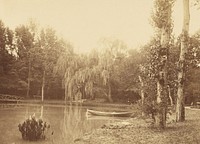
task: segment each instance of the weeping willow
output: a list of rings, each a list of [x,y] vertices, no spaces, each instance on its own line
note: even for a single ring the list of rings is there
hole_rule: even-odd
[[[94,78],[97,72],[97,68],[95,66],[89,67],[89,65],[87,63],[87,57],[85,57],[78,55],[74,55],[76,54],[71,55],[68,53],[64,54],[66,55],[61,56],[58,60],[57,65],[55,68],[55,72],[60,74],[63,78],[63,86],[65,90],[65,101],[70,100],[68,101],[80,100],[82,99],[84,94],[88,96],[86,97],[93,97],[93,86]]]
[[[95,72],[94,68],[90,68],[86,67],[87,68],[82,68],[76,71],[72,77],[71,78],[66,85],[68,85],[68,96],[70,100],[79,100],[83,98],[83,93],[85,93],[88,97],[93,98],[93,91],[94,87],[93,82],[94,84],[94,78]]]
[[[109,101],[109,102],[113,102],[111,91],[111,88],[112,74],[114,70],[115,65],[117,62],[119,60],[126,56],[127,56],[127,47],[125,43],[117,39],[104,39],[103,38],[101,47],[102,51],[100,55],[99,62],[98,66],[99,66],[101,72],[100,74],[103,81],[103,85],[106,86],[108,91],[106,95]]]

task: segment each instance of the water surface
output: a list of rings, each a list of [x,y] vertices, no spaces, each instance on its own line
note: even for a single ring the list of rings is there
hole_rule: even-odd
[[[81,137],[84,133],[88,133],[100,127],[104,124],[110,121],[116,121],[116,119],[106,118],[86,118],[86,107],[78,106],[66,106],[34,105],[13,105],[7,106],[9,105],[3,106],[1,104],[0,111],[0,144],[36,144],[73,144],[74,140]],[[21,134],[18,130],[18,124],[24,122],[29,116],[33,114],[34,112],[37,118],[42,117],[44,121],[50,124],[51,128],[47,131],[47,139],[42,141],[32,142],[22,140]]]

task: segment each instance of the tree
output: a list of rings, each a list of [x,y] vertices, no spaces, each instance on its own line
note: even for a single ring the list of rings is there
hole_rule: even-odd
[[[9,28],[5,27],[2,21],[0,21],[0,73],[1,75],[5,75],[8,74],[11,68],[11,66],[14,56],[13,58],[12,52],[14,48],[13,39],[14,35],[12,31]]]
[[[198,97],[200,92],[199,89],[199,78],[198,80],[199,72],[200,54],[200,31],[198,31],[188,39],[188,44],[186,57],[185,64],[185,80],[184,87],[185,103],[189,104],[193,104],[195,105],[199,98]]]
[[[64,51],[65,47],[65,43],[64,40],[58,38],[54,30],[50,28],[44,29],[43,29],[39,32],[37,31],[38,27],[35,23],[31,22],[27,26],[23,25],[20,26],[15,29],[16,35],[16,48],[17,58],[15,66],[18,71],[18,75],[21,82],[22,84],[22,81],[26,87],[27,85],[27,95],[28,97],[31,90],[31,95],[40,95],[41,93],[42,99],[43,102],[44,98],[44,91],[48,92],[52,87],[55,91],[55,87],[59,88],[60,79],[58,77],[54,77],[53,74],[53,69],[55,65],[60,54]],[[38,86],[41,85],[41,87]]]
[[[142,107],[143,112],[147,114],[151,114],[153,119],[155,120],[155,115],[157,112],[158,111],[156,101],[157,90],[156,85],[157,81],[157,77],[159,62],[160,62],[158,58],[158,52],[160,48],[160,43],[159,39],[155,38],[152,38],[150,42],[149,42],[145,45],[141,47],[140,52],[140,54],[141,60],[139,69],[140,75],[138,75],[142,78],[142,82],[141,86],[144,85],[141,88],[141,92],[142,90],[145,94],[145,98]],[[143,88],[143,91],[142,89]]]
[[[104,39],[102,42],[103,45],[102,46],[103,51],[102,52],[100,55],[99,63],[99,67],[101,70],[102,71],[101,74],[103,80],[103,84],[108,87],[108,92],[107,97],[109,101],[109,102],[113,102],[112,96],[111,93],[111,88],[112,74],[114,71],[114,65],[117,61],[118,58],[125,53],[126,53],[126,46],[122,41],[118,40],[112,40]]]
[[[166,101],[167,95],[167,67],[169,51],[169,46],[171,31],[172,26],[171,19],[172,8],[173,4],[173,0],[156,0],[154,5],[155,9],[154,13],[152,17],[154,23],[156,28],[158,28],[158,34],[160,42],[160,44],[158,52],[158,57],[159,63],[157,67],[158,68],[158,72],[156,76],[157,78],[157,97],[156,101],[158,105],[158,113],[156,117],[156,126],[157,124],[160,128],[164,128],[166,127],[166,123],[167,103],[167,99]]]
[[[21,74],[21,79],[25,82],[27,83],[27,92],[26,96],[29,97],[30,90],[31,76],[32,64],[33,60],[33,56],[34,50],[33,51],[34,45],[34,33],[32,33],[30,28],[28,26],[22,25],[15,29],[16,37],[17,56],[18,64],[18,69]],[[23,74],[25,75],[22,75]]]
[[[46,28],[48,29],[42,29],[40,35],[39,41],[38,43],[40,54],[38,54],[40,61],[41,62],[37,64],[40,64],[41,74],[41,92],[42,102],[44,99],[44,95],[45,87],[47,87],[46,89],[47,94],[50,87],[55,79],[54,75],[53,74],[54,67],[56,66],[56,63],[60,55],[61,54],[65,51],[66,45],[64,41],[64,40],[58,38],[56,35],[55,31],[51,28]]]
[[[57,64],[55,68],[55,72],[59,73],[63,78],[63,82],[65,90],[65,101],[68,99],[72,101],[73,100],[79,100],[83,98],[87,98],[89,97],[93,98],[93,89],[95,78],[98,72],[97,71],[98,57],[95,52],[94,52],[88,55],[90,56],[84,55],[79,55],[74,53],[69,44],[68,46],[68,50],[60,56],[57,62]]]
[[[170,43],[169,55],[168,60],[168,78],[167,76],[168,80],[167,89],[169,100],[167,101],[169,101],[171,106],[174,106],[176,100],[174,99],[176,99],[177,85],[177,65],[179,53],[179,42],[176,42],[175,44],[174,39],[176,38],[172,38],[172,41]]]
[[[187,61],[188,60],[189,60],[189,64],[192,66],[198,67],[198,66],[200,62],[200,30],[198,31],[193,35],[189,38],[188,45]]]
[[[54,72],[55,74],[59,74],[63,79],[62,83],[65,90],[65,95],[64,99],[66,103],[67,99],[71,99],[71,92],[72,94],[71,87],[69,90],[70,84],[71,81],[72,83],[72,77],[74,74],[77,68],[77,54],[76,56],[73,50],[73,46],[69,43],[66,44],[66,48],[65,50],[59,57],[54,68]]]
[[[76,90],[75,97],[77,99],[87,98],[94,99],[94,85],[98,80],[99,76],[98,78],[99,71],[98,64],[98,60],[99,60],[97,51],[94,49],[88,54],[90,55],[79,55],[78,68],[78,69],[75,73],[73,77],[73,78],[76,82],[76,84],[75,84],[78,89]],[[80,95],[81,93],[81,96],[77,96]]]
[[[181,36],[181,47],[179,59],[178,66],[178,87],[177,94],[176,111],[176,121],[184,121],[185,119],[185,104],[184,93],[185,69],[186,67],[185,62],[187,51],[189,35],[188,36],[189,28],[190,15],[189,6],[189,0],[183,0],[183,16],[184,14],[183,22],[183,26]]]
[[[139,50],[134,49],[130,49],[125,53],[119,55],[114,65],[114,71],[112,75],[113,78],[112,78],[115,83],[113,92],[114,91],[116,93],[122,93],[120,97],[120,100],[123,100],[127,102],[132,103],[136,102],[139,98],[138,96],[140,96],[143,102],[143,99],[144,85],[143,78],[144,78],[141,71],[142,57],[143,54],[138,51]]]
[[[14,32],[7,27],[6,27],[2,21],[0,21],[0,81],[1,81],[0,85],[1,93],[12,93],[12,91],[11,89],[19,87],[20,86],[15,83],[17,83],[19,84],[17,80],[16,72],[14,68],[14,65],[16,60],[15,53],[14,34]]]
[[[198,78],[200,74],[200,70],[199,67],[196,67],[192,66],[194,67],[189,67],[189,68],[186,73],[186,78],[185,78],[186,83],[184,88],[185,102],[185,103],[189,104],[196,105],[196,102],[200,99],[199,94],[200,96],[200,87],[199,89],[200,82]]]

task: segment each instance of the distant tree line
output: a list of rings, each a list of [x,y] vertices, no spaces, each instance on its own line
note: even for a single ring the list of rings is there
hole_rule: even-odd
[[[181,34],[176,38],[173,34],[173,21],[171,15],[173,11],[174,0],[155,0],[152,15],[152,25],[155,29],[155,34],[150,41],[137,49],[130,49],[123,41],[116,39],[102,39],[98,49],[92,49],[88,54],[80,54],[75,52],[72,44],[57,36],[55,31],[51,28],[44,28],[40,29],[35,23],[31,21],[26,25],[21,25],[12,30],[4,25],[0,20],[0,93],[7,94],[21,95],[27,98],[32,98],[36,95],[41,96],[41,100],[48,99],[61,99],[67,101],[73,101],[85,99],[93,99],[91,100],[103,99],[110,102],[115,102],[136,103],[139,99],[142,105],[148,111],[155,112],[154,120],[157,125],[162,128],[166,128],[166,117],[168,106],[176,105],[176,121],[183,121],[185,118],[185,104],[194,104],[199,100],[200,90],[200,82],[198,78],[200,71],[200,31],[189,37],[189,23],[190,21],[189,0],[183,0],[184,17],[183,26]],[[199,0],[196,4],[199,5]]]
[[[30,98],[34,95],[41,95],[45,93],[47,98],[55,98],[62,99],[62,94],[61,77],[54,75],[53,70],[61,53],[67,50],[66,43],[61,39],[56,36],[56,32],[50,28],[43,29],[38,31],[36,23],[31,22],[27,25],[21,25],[15,28],[15,30],[11,30],[7,27],[6,27],[2,21],[0,21],[0,75],[0,90],[2,94],[11,94],[18,95]]]
[[[154,99],[156,95],[156,79],[158,75],[158,71],[160,62],[159,58],[160,48],[159,38],[156,36],[148,43],[142,46],[138,49],[129,49],[123,41],[116,39],[102,39],[99,49],[93,49],[87,54],[78,54],[74,52],[73,45],[66,41],[56,35],[56,31],[51,28],[39,29],[35,23],[30,21],[28,25],[21,25],[12,30],[4,25],[0,20],[0,94],[10,94],[23,96],[31,99],[35,95],[40,96],[44,99],[61,99],[66,100],[89,99],[103,98],[111,102],[116,101],[133,103],[142,98],[140,97]],[[190,103],[197,101],[200,92],[198,76],[199,71],[199,60],[200,32],[189,38],[189,44],[187,58],[186,82],[185,95],[186,95],[185,102]],[[168,67],[167,79],[168,81],[167,85],[168,89],[167,96],[168,101],[175,105],[177,88],[177,67],[181,41],[179,37],[177,38],[171,37],[169,49],[168,50],[169,54],[167,67]]]

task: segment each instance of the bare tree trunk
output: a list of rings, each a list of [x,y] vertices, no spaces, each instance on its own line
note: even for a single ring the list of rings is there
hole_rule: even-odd
[[[140,83],[141,87],[140,92],[141,100],[142,108],[144,105],[144,83],[140,75],[138,76]],[[142,116],[144,116],[144,112],[142,112]]]
[[[169,85],[168,88],[168,94],[170,101],[170,105],[173,106],[173,100],[171,94],[171,89]]]
[[[109,81],[108,83],[108,98],[109,102],[113,102],[113,100],[111,94],[111,85]]]
[[[65,84],[65,98],[64,96],[65,104],[66,104],[67,99],[68,87],[66,83]]]
[[[41,95],[42,99],[42,103],[44,100],[44,94],[45,82],[45,69],[43,72],[42,85],[42,97]]]
[[[144,83],[141,77],[142,76],[138,76],[139,80],[141,84],[141,91],[140,89],[141,101],[143,107],[144,104]]]
[[[28,82],[27,89],[27,93],[26,97],[28,98],[30,94],[30,84],[31,70],[31,64],[30,59],[29,57],[28,68]]]
[[[68,89],[67,94],[69,95],[67,95],[71,104],[72,100],[73,102],[73,97],[74,97],[73,93],[72,80],[72,78],[67,85],[67,91]]]
[[[184,15],[183,21],[183,25],[181,37],[181,48],[179,60],[179,64],[178,79],[178,86],[177,95],[176,112],[176,121],[184,121],[185,119],[185,113],[184,90],[184,86],[185,68],[185,56],[187,52],[188,42],[189,23],[190,19],[189,2],[189,0],[183,0],[183,17]]]

